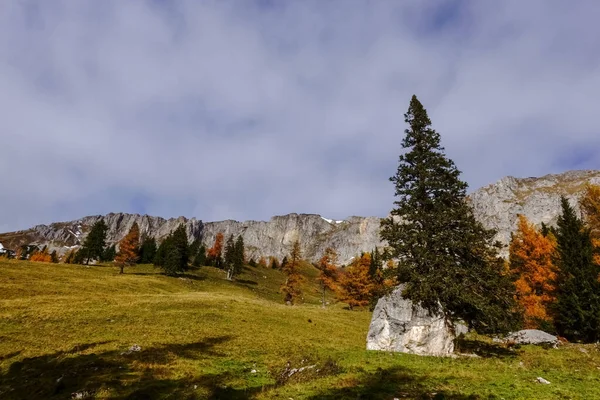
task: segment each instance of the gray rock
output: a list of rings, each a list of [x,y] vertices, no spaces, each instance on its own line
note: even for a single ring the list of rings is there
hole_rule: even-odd
[[[541,377],[537,377],[536,380],[536,382],[543,384],[549,384],[551,383],[547,380]]]
[[[402,292],[406,285],[399,285],[391,294],[379,299],[373,314],[367,338],[367,350],[376,350],[400,352],[424,355],[446,356],[452,354],[454,350],[454,341],[458,331],[466,333],[466,326],[450,327],[441,315],[432,315],[422,307],[402,297]]]
[[[557,337],[540,330],[528,329],[515,332],[509,334],[504,340],[514,342],[517,344],[524,344],[547,345],[558,346],[559,342]]]
[[[159,242],[180,224],[185,224],[190,242],[199,237],[207,247],[212,246],[217,233],[222,232],[226,238],[230,235],[241,235],[246,245],[246,256],[255,258],[273,256],[280,259],[289,254],[293,241],[299,239],[304,258],[314,262],[319,260],[328,246],[337,250],[340,263],[347,264],[358,254],[386,245],[379,239],[380,217],[350,217],[343,221],[333,221],[314,214],[291,214],[273,217],[268,221],[248,221],[242,222],[230,220],[206,223],[198,219],[181,217],[168,219],[136,214],[112,213],[104,216],[90,216],[74,221],[53,223],[49,225],[39,225],[27,230],[0,234],[0,243],[13,250],[24,244],[48,245],[50,251],[55,250],[62,254],[69,250],[80,246],[94,223],[102,217],[108,226],[107,244],[118,243],[128,232],[135,221],[140,226],[140,234],[156,238]],[[495,183],[477,190],[467,197],[475,216],[485,227],[497,230],[496,238],[505,246],[500,255],[507,256],[510,234],[517,228],[517,214],[523,214],[536,225],[543,223],[553,226],[560,212],[560,196],[564,194],[579,213],[578,201],[587,183],[600,184],[600,171],[570,171],[562,174],[548,175],[538,178],[522,178],[506,177]]]

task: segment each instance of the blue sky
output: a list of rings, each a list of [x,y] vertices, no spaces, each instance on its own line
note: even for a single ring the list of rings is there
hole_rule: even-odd
[[[600,88],[600,53],[598,49],[600,3],[596,1],[372,1],[350,0],[328,1],[209,1],[25,1],[7,1],[0,10],[0,103],[4,112],[0,122],[0,170],[4,186],[0,193],[0,232],[39,224],[119,211],[174,217],[182,215],[207,221],[225,219],[265,219],[290,212],[316,213],[339,220],[351,215],[385,216],[393,206],[393,188],[388,179],[395,171],[405,124],[402,117],[414,92],[424,104],[449,156],[455,161],[472,190],[507,176],[537,176],[573,169],[598,169],[600,137],[596,123]]]

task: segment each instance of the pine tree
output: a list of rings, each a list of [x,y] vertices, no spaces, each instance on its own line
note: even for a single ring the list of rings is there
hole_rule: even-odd
[[[156,240],[151,237],[146,237],[143,242],[140,248],[140,252],[139,263],[142,264],[148,264],[153,263],[157,250]]]
[[[334,292],[337,290],[338,270],[337,268],[338,256],[334,249],[330,248],[326,249],[324,254],[317,265],[320,272],[318,279],[321,288],[322,306],[324,308],[326,304],[326,291],[329,290]]]
[[[463,320],[478,331],[506,331],[514,327],[515,314],[514,286],[507,275],[502,274],[504,263],[497,255],[498,247],[493,242],[494,232],[485,229],[475,218],[466,200],[467,184],[459,179],[460,172],[452,161],[445,156],[444,149],[440,144],[440,135],[430,127],[431,123],[426,111],[414,95],[404,119],[409,126],[401,146],[407,151],[399,157],[399,164],[396,175],[389,179],[395,184],[395,194],[398,198],[390,217],[382,220],[381,238],[389,243],[389,255],[398,261],[398,281],[407,284],[403,295],[434,313],[441,312],[448,321]]]
[[[139,226],[135,221],[129,232],[119,243],[119,251],[114,259],[120,268],[120,274],[123,274],[125,266],[130,266],[135,264],[139,258]]]
[[[105,246],[106,236],[108,228],[101,217],[92,227],[84,242],[80,251],[85,261],[85,265],[89,265],[89,261],[93,259],[100,260],[103,254]]]
[[[248,263],[249,266],[255,268],[257,267],[257,264],[255,260],[253,259],[255,258],[251,258]]]
[[[195,267],[200,267],[205,265],[206,263],[206,247],[202,244],[201,244],[193,260],[192,265]]]
[[[116,247],[115,243],[114,245],[108,246],[104,249],[104,250],[100,259],[101,261],[106,262],[110,262],[114,260],[117,254]]]
[[[198,253],[199,250],[201,245],[201,240],[197,237],[188,248],[188,259],[193,261]]]
[[[593,246],[590,231],[576,215],[566,198],[562,197],[561,201],[562,213],[557,220],[557,250],[558,256],[555,262],[557,266],[555,318],[555,325],[559,334],[573,341],[595,342],[600,340],[600,283],[597,278],[597,267],[593,260]]]
[[[232,281],[234,273],[235,249],[235,244],[233,238],[231,234],[226,243],[225,249],[224,262],[225,269],[227,270],[227,279]]]
[[[594,185],[588,184],[584,193],[580,201],[581,210],[585,221],[590,230],[590,233],[594,247],[594,262],[600,267],[600,185]],[[598,272],[600,273],[600,268]]]
[[[53,250],[50,256],[51,256],[51,262],[54,263],[59,263],[59,258],[56,250]]]
[[[158,248],[154,260],[154,265],[163,269],[166,275],[174,275],[188,269],[188,240],[186,231],[184,225],[180,225],[164,239]]]
[[[241,235],[238,235],[234,247],[234,261],[233,265],[234,269],[234,276],[238,275],[242,272],[245,261],[245,248],[243,239]]]
[[[354,259],[350,266],[346,269],[339,279],[338,299],[343,302],[347,303],[351,311],[355,307],[364,307],[369,305],[374,295],[376,287],[370,276],[369,271],[371,264],[371,257],[369,253],[364,253],[358,258]]]
[[[281,290],[284,294],[284,302],[289,305],[293,305],[302,294],[300,286],[303,282],[303,278],[299,271],[301,258],[300,242],[297,239],[293,244],[292,251],[290,254],[290,258],[283,269],[283,271],[286,275],[286,282],[281,286]]]
[[[519,215],[518,228],[512,236],[509,248],[510,271],[515,282],[517,299],[524,311],[524,326],[528,329],[537,329],[548,330],[552,325],[550,308],[554,300],[554,282],[556,278],[555,267],[553,263],[553,258],[556,246],[554,236],[548,232],[546,237],[540,232],[528,221],[524,215]]]

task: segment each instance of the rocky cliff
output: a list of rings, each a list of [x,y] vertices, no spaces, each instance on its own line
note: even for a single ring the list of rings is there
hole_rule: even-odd
[[[382,246],[378,234],[380,218],[376,217],[350,217],[343,221],[333,221],[314,214],[291,214],[273,217],[268,221],[250,221],[240,222],[231,220],[205,223],[194,218],[189,219],[182,217],[170,219],[134,214],[112,213],[105,216],[91,216],[75,221],[36,226],[29,230],[0,234],[0,241],[6,248],[15,249],[24,244],[48,245],[64,252],[68,248],[80,245],[90,228],[99,218],[103,218],[108,226],[108,243],[115,243],[124,237],[134,222],[138,223],[142,234],[161,240],[180,224],[185,224],[190,241],[200,237],[206,246],[211,246],[218,232],[223,232],[226,238],[231,234],[244,236],[248,257],[275,256],[281,259],[289,253],[294,240],[299,239],[305,257],[312,261],[319,260],[326,247],[333,247],[338,252],[341,263],[346,263],[362,251],[370,251],[377,246]],[[600,184],[600,171],[570,171],[562,174],[548,175],[538,178],[522,178],[506,177],[495,183],[477,190],[468,197],[476,216],[486,227],[498,230],[497,239],[507,246],[511,233],[516,228],[517,214],[523,214],[535,224],[554,224],[560,212],[560,196],[565,195],[578,210],[578,201],[587,183]]]
[[[275,256],[280,259],[289,254],[292,244],[297,238],[300,242],[304,257],[312,261],[319,260],[327,247],[335,248],[342,263],[346,263],[362,251],[370,251],[377,246],[381,246],[378,235],[379,225],[379,217],[351,217],[343,221],[334,221],[312,214],[291,214],[273,217],[268,221],[250,221],[240,222],[231,220],[204,223],[194,218],[190,219],[182,217],[171,219],[134,214],[112,213],[105,216],[91,216],[75,221],[36,226],[29,230],[0,234],[0,241],[8,248],[17,248],[23,244],[47,245],[51,248],[63,252],[70,248],[80,245],[94,223],[103,217],[108,227],[107,243],[116,243],[124,237],[136,221],[139,225],[141,234],[161,240],[181,224],[185,225],[190,242],[199,237],[208,248],[213,245],[217,233],[222,232],[226,239],[230,234],[243,236],[248,257]]]
[[[506,246],[510,240],[510,235],[517,227],[517,214],[523,214],[533,223],[539,226],[543,222],[549,225],[554,226],[561,211],[560,202],[561,196],[565,196],[578,213],[580,212],[578,202],[587,184],[600,184],[600,171],[583,170],[581,171],[570,171],[560,174],[552,174],[537,178],[536,177],[524,178],[506,177],[495,183],[476,190],[469,197],[476,218],[483,223],[486,227],[497,231],[496,239]],[[502,255],[507,255],[506,248]]]

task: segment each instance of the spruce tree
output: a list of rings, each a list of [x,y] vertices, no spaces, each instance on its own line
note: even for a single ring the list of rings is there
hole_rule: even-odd
[[[109,262],[114,260],[116,256],[117,252],[116,251],[116,245],[114,244],[106,247],[102,253],[100,260],[104,262]]]
[[[234,247],[234,275],[238,275],[242,272],[245,258],[245,248],[243,238],[238,234]]]
[[[232,280],[234,273],[235,249],[235,244],[233,238],[231,234],[226,243],[225,249],[224,262],[224,266],[227,272],[227,279]]]
[[[53,250],[50,256],[51,256],[51,262],[53,263],[57,263],[59,262],[59,258],[56,250]]]
[[[139,264],[148,264],[153,263],[156,254],[157,248],[155,239],[150,237],[146,237],[143,241],[142,245],[140,249],[140,253]]]
[[[395,184],[395,195],[398,199],[390,217],[382,220],[381,238],[389,243],[390,249],[386,254],[398,260],[398,281],[407,284],[403,295],[434,313],[441,312],[448,322],[462,320],[477,331],[505,331],[513,328],[516,305],[514,299],[514,287],[509,277],[503,274],[503,260],[497,256],[497,246],[493,240],[494,232],[486,229],[475,219],[466,199],[467,184],[459,179],[460,173],[453,161],[445,156],[444,149],[440,144],[440,135],[433,129],[426,111],[417,98],[413,95],[404,121],[409,125],[401,145],[407,151],[400,156],[396,175],[389,179]]]
[[[102,258],[105,246],[106,239],[106,235],[108,228],[103,219],[101,217],[92,227],[80,250],[87,266],[90,260],[95,259],[99,260]]]
[[[163,268],[167,274],[172,275],[187,270],[188,266],[188,240],[186,231],[184,225],[180,225],[171,235],[170,247],[168,247]]]
[[[202,243],[199,248],[191,264],[195,267],[200,267],[205,265],[206,263],[206,248]]]
[[[561,197],[562,214],[558,217],[556,235],[558,256],[555,262],[557,268],[555,316],[555,325],[559,334],[570,340],[593,342],[600,340],[600,283],[598,279],[598,267],[593,261],[594,249],[591,238],[590,231],[576,215],[566,198]]]

